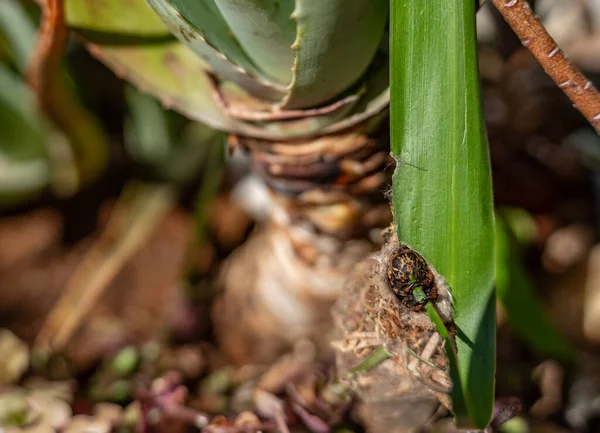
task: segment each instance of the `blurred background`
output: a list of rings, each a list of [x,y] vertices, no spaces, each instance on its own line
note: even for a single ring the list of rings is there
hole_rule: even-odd
[[[98,431],[186,431],[210,424],[208,432],[278,430],[281,414],[286,412],[290,431],[363,431],[348,402],[307,410],[317,388],[333,380],[332,359],[312,356],[313,349],[300,341],[289,356],[278,353],[272,363],[241,362],[223,352],[217,338],[219,321],[214,319],[213,302],[219,295],[218,275],[223,264],[264,219],[273,203],[266,187],[252,173],[245,153],[228,148],[227,135],[181,116],[103,66],[77,38],[69,38],[59,72],[61,110],[70,121],[62,124],[39,108],[25,75],[33,51],[41,11],[33,1],[1,0],[0,7],[0,365],[0,423],[10,431]],[[498,246],[510,252],[508,261],[497,264],[501,298],[514,306],[508,313],[499,306],[497,398],[518,408],[518,415],[502,427],[505,432],[600,432],[600,245],[600,139],[538,65],[489,4],[478,13],[482,86],[491,152],[496,203],[502,225]],[[600,85],[600,0],[536,0],[535,9],[566,54]],[[269,395],[251,395],[256,382],[262,382]],[[538,310],[546,322],[540,324]]]

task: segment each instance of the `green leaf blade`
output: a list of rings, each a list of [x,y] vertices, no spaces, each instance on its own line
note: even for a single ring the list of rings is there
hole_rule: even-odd
[[[567,362],[572,360],[575,351],[568,342],[555,328],[545,313],[541,304],[536,295],[522,262],[522,255],[517,242],[507,223],[501,217],[496,216],[496,255],[497,293],[498,299],[504,308],[509,324],[521,338],[525,340],[537,353],[555,358]]]
[[[229,26],[230,30],[236,37],[243,49],[266,76],[282,84],[289,84],[292,78],[292,68],[294,61],[294,54],[291,47],[296,37],[296,26],[291,17],[295,4],[294,0],[214,0]]]
[[[395,222],[401,240],[417,250],[435,267],[452,289],[457,330],[458,373],[461,391],[463,402],[454,401],[458,425],[483,428],[488,424],[493,409],[495,360],[494,237],[494,223],[490,165],[480,100],[475,36],[475,2],[468,0],[453,2],[422,0],[396,0],[392,2],[391,37],[391,129],[392,151],[398,162],[393,181],[393,203]]]
[[[296,56],[293,68],[293,78],[288,96],[284,103],[286,108],[293,109],[317,106],[337,96],[357,81],[366,71],[380,46],[389,13],[389,6],[386,0],[296,0],[296,5],[292,18],[297,22],[297,36],[293,46]]]
[[[35,42],[35,28],[23,9],[16,0],[5,0],[0,3],[0,31],[5,37],[15,61],[16,66],[21,73],[25,72],[26,67],[33,50]]]
[[[26,86],[18,75],[4,65],[0,63],[0,209],[5,209],[22,203],[39,195],[49,185],[51,178],[51,170],[49,157],[45,144],[43,121],[35,105],[33,97]]]

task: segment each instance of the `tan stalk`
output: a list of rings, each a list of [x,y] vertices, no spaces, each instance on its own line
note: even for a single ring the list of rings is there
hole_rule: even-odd
[[[76,269],[63,292],[46,319],[36,338],[35,348],[44,352],[53,352],[63,350],[110,283],[128,261],[145,243],[161,221],[174,206],[176,196],[170,187],[162,185],[138,184],[130,184],[115,205],[104,229]]]

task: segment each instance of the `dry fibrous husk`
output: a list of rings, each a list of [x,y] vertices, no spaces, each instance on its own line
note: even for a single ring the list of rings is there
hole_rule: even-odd
[[[232,138],[234,145],[248,149],[254,172],[273,190],[273,199],[285,212],[291,221],[312,226],[316,231],[341,238],[360,237],[374,227],[385,227],[390,221],[389,205],[381,192],[386,186],[393,170],[386,170],[393,162],[389,155],[387,137],[372,137],[358,131],[295,142],[273,142],[237,137]]]
[[[379,253],[364,260],[353,269],[333,310],[336,332],[333,344],[336,352],[336,359],[339,379],[355,392],[362,402],[361,416],[369,431],[376,433],[408,432],[419,431],[449,413],[451,406],[450,394],[452,386],[442,340],[426,312],[415,312],[401,304],[390,289],[387,278],[389,258],[398,248],[399,244],[393,229],[387,229],[384,235],[387,241]],[[453,317],[450,293],[441,277],[434,272],[439,297],[435,304],[438,312],[448,328],[452,330]],[[366,371],[353,370],[383,346],[391,357]]]

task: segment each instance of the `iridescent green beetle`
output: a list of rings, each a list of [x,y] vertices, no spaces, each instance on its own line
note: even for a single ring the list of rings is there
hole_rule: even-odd
[[[423,257],[419,254],[405,245],[401,244],[399,248],[391,257],[388,272],[388,280],[393,293],[399,298],[403,305],[415,311],[419,311],[423,309],[428,302],[436,300],[438,296],[437,289],[434,284],[434,276]],[[417,300],[414,294],[414,289],[419,287],[425,295],[423,299]]]

